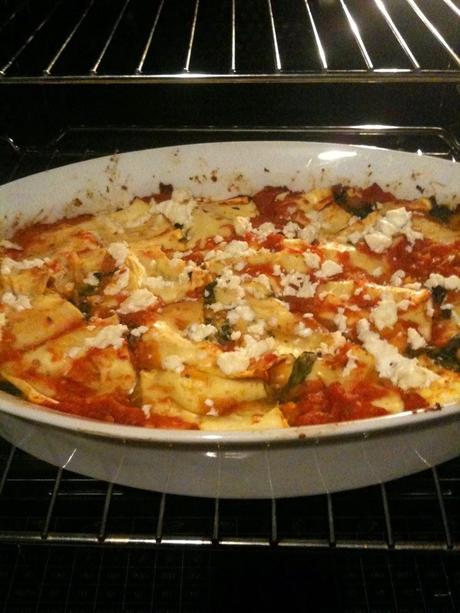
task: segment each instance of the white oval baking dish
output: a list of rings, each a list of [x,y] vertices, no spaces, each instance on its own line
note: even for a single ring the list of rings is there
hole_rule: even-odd
[[[0,392],[0,434],[20,448],[48,462],[85,475],[130,486],[170,493],[230,498],[285,497],[329,492],[369,485],[412,473],[449,459],[460,453],[460,401],[436,411],[419,411],[345,423],[276,430],[236,432],[211,432],[160,430],[102,423],[59,413]],[[460,166],[452,162],[416,155],[373,148],[320,143],[283,142],[234,142],[191,145],[133,152],[81,162],[21,179],[0,187],[0,217],[5,231],[32,221],[52,221],[62,216],[98,211],[128,203],[134,195],[145,196],[157,191],[159,182],[190,188],[196,196],[227,197],[232,194],[253,192],[268,184],[304,189],[341,182],[365,186],[375,181],[401,198],[415,198],[422,187],[427,196],[435,194],[440,202],[454,201],[460,193]]]

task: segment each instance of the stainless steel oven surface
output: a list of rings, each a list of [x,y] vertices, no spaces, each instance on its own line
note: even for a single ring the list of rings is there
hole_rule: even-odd
[[[372,145],[456,160],[460,157],[460,4],[459,0],[183,0],[74,0],[1,0],[0,9],[0,182],[95,156],[158,146],[226,140],[300,140]],[[353,491],[290,499],[242,501],[192,498],[132,489],[86,478],[41,462],[0,441],[0,606],[5,611],[140,611],[171,612],[255,610],[274,611],[460,611],[460,459],[399,480]]]

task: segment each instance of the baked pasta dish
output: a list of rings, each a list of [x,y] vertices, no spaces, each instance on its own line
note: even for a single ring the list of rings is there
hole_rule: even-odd
[[[218,201],[194,197],[188,191],[163,184],[152,198],[135,198],[127,208],[25,227],[1,242],[0,293],[0,375],[5,386],[22,394],[28,400],[63,412],[111,422],[158,428],[225,429],[282,428],[381,416],[407,410],[434,409],[460,398],[460,211],[424,196],[402,201],[375,184],[367,188],[339,185],[297,193],[282,187],[267,187],[257,193]]]

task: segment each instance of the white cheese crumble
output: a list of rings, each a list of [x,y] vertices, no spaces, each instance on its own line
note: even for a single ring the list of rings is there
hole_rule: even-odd
[[[103,327],[94,337],[85,339],[85,347],[72,347],[67,352],[67,356],[73,358],[90,348],[104,349],[112,346],[116,349],[118,349],[123,345],[124,339],[124,335],[128,330],[128,326],[121,324],[114,324]]]
[[[237,235],[243,235],[248,232],[252,231],[252,224],[249,218],[242,216],[237,216],[234,220],[234,228]]]
[[[1,298],[2,303],[12,308],[17,311],[21,311],[26,310],[32,308],[31,302],[28,296],[21,294],[16,295],[11,292],[5,292]]]
[[[433,382],[439,379],[438,375],[428,369],[421,366],[416,358],[410,359],[401,355],[396,348],[385,340],[381,339],[377,333],[371,331],[368,320],[360,319],[357,324],[358,339],[363,343],[363,347],[374,357],[376,368],[380,377],[387,378],[394,384],[405,390],[413,388],[421,388],[430,386]]]
[[[83,283],[90,286],[95,287],[99,285],[100,281],[100,279],[96,276],[95,272],[91,272],[83,279]]]
[[[427,345],[425,338],[414,328],[410,327],[407,331],[407,336],[408,342],[412,349],[417,350]]]
[[[394,272],[390,279],[390,284],[394,286],[398,287],[402,285],[402,282],[406,275],[405,271],[404,271],[400,269]]]
[[[26,270],[43,267],[48,261],[49,263],[49,258],[43,258],[26,259],[21,261],[17,261],[7,257],[2,260],[0,271],[2,275],[10,275],[13,271]]]
[[[197,342],[201,342],[213,334],[217,333],[217,328],[210,324],[206,324],[194,323],[189,325],[186,331],[186,334],[190,340]]]
[[[266,353],[274,349],[275,345],[275,340],[271,337],[261,340],[257,340],[249,335],[244,335],[244,346],[230,352],[222,352],[217,359],[217,365],[225,374],[229,375],[244,371],[248,369],[251,358],[257,358]]]
[[[143,404],[141,408],[147,420],[151,415],[152,404]]]
[[[177,224],[185,228],[187,228],[191,226],[193,222],[192,214],[197,205],[196,201],[192,198],[190,193],[185,190],[174,190],[171,199],[158,203],[153,204],[151,209],[153,213],[162,213],[173,225]]]
[[[256,253],[254,249],[250,248],[246,241],[233,240],[226,244],[222,250],[212,250],[207,253],[204,260],[208,261],[213,259],[220,260],[235,258],[247,257]],[[258,253],[264,253],[260,249]]]
[[[382,297],[377,306],[372,309],[370,313],[370,318],[379,330],[383,330],[384,328],[393,326],[398,321],[397,310],[397,305],[391,293],[387,292]]]
[[[88,347],[92,347],[102,349],[112,346],[116,349],[119,349],[122,345],[124,341],[123,335],[128,331],[128,327],[123,324],[114,324],[112,325],[106,326],[99,331],[95,336],[89,339],[85,339],[85,343]]]
[[[167,280],[160,276],[152,276],[144,278],[143,282],[144,285],[149,288],[153,294],[158,295],[164,289],[171,288],[175,286],[175,282],[171,280]],[[179,277],[177,281],[180,281]]]
[[[337,327],[338,330],[343,333],[347,330],[348,326],[348,322],[346,317],[344,314],[344,308],[340,307],[339,307],[336,314],[333,319],[333,321]]]
[[[179,374],[183,371],[185,367],[182,359],[178,355],[174,355],[164,356],[161,362],[163,369],[170,370]]]
[[[132,292],[128,298],[122,302],[118,310],[119,314],[125,314],[132,313],[144,310],[148,308],[156,303],[158,299],[149,290],[145,289],[139,289]]]
[[[305,338],[309,337],[313,332],[313,330],[312,329],[305,326],[304,322],[299,322],[295,327],[294,331],[296,335]]]
[[[107,248],[107,250],[110,255],[115,261],[116,267],[119,268],[124,264],[127,257],[129,253],[129,248],[127,243],[125,241],[121,242],[114,242],[110,244]]]
[[[24,249],[19,245],[8,240],[1,240],[0,242],[0,246],[7,249],[20,250]]]
[[[348,359],[346,364],[342,372],[343,377],[347,377],[357,366],[357,359],[350,350],[349,350],[346,355],[347,355]]]
[[[132,329],[131,328],[130,335],[135,337],[138,338],[148,331],[149,328],[147,326],[143,325],[142,325]]]
[[[338,264],[332,260],[325,260],[322,264],[320,269],[314,275],[319,278],[328,278],[334,276],[343,272],[343,268],[342,265]]]
[[[376,268],[372,271],[372,276],[377,277],[381,276],[383,273],[383,267],[380,266]]]
[[[363,232],[356,232],[349,236],[348,240],[354,244],[363,238],[371,250],[377,253],[382,253],[391,245],[393,237],[399,234],[404,234],[412,246],[416,240],[424,238],[422,233],[413,230],[411,224],[412,216],[412,212],[406,210],[404,206],[399,208],[388,210],[384,216],[380,218]]]
[[[400,310],[405,311],[409,309],[412,305],[411,301],[407,299],[403,299],[397,303],[397,307],[399,311]]]
[[[454,291],[460,291],[460,277],[456,275],[451,275],[447,277],[437,273],[431,273],[428,279],[424,284],[429,289],[439,286],[447,290]]]
[[[242,320],[248,322],[253,322],[256,316],[254,312],[249,305],[239,305],[228,312],[227,318],[230,324],[234,325],[237,321]]]
[[[321,260],[318,254],[310,252],[305,252],[303,256],[306,264],[309,268],[313,269],[317,269],[320,267],[321,261]]]
[[[306,298],[314,297],[318,283],[312,283],[309,276],[299,272],[285,273],[285,275],[281,274],[280,282],[282,289],[282,296],[294,296]]]
[[[113,296],[118,294],[124,290],[128,285],[130,277],[130,272],[128,268],[119,269],[119,270],[110,283],[104,289],[104,294]]]
[[[248,331],[251,335],[262,336],[265,334],[265,330],[266,324],[264,320],[257,320],[256,322],[250,325],[247,329]]]
[[[318,233],[320,229],[320,224],[314,220],[313,222],[306,226],[302,227],[298,224],[294,222],[289,222],[283,227],[282,231],[283,235],[287,238],[298,238],[307,242],[312,243],[317,237]],[[322,227],[325,227],[324,223]]]
[[[219,288],[229,290],[236,293],[236,299],[244,298],[245,292],[241,284],[241,277],[234,274],[230,268],[226,268],[222,273],[216,280],[216,287]]]

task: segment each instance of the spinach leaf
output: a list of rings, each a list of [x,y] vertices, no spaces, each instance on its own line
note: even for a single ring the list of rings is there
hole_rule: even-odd
[[[294,362],[289,378],[285,386],[280,390],[279,395],[280,400],[284,400],[292,389],[303,382],[312,369],[317,356],[315,353],[306,351],[299,355]]]
[[[456,334],[444,347],[439,348],[437,347],[430,347],[426,348],[425,353],[431,358],[445,368],[460,372],[460,361],[459,357],[460,349],[460,334]]]
[[[221,344],[225,344],[231,341],[231,337],[233,330],[233,329],[229,322],[227,321],[226,320],[218,330],[216,337],[217,341]]]
[[[208,305],[212,304],[216,302],[215,294],[215,290],[217,283],[216,279],[204,287],[203,294],[203,296],[204,304]]]
[[[349,213],[362,219],[368,216],[374,209],[374,204],[360,199],[356,197],[350,197],[346,187],[342,186],[342,184],[338,184],[331,187],[335,201],[339,206]]]
[[[441,286],[435,286],[437,287],[433,287],[431,291],[433,300],[436,304],[441,305],[444,300],[448,292],[448,290]]]
[[[438,204],[435,197],[431,196],[429,199],[431,203],[431,208],[429,212],[429,215],[434,218],[443,223],[447,223],[455,212],[446,206]]]

